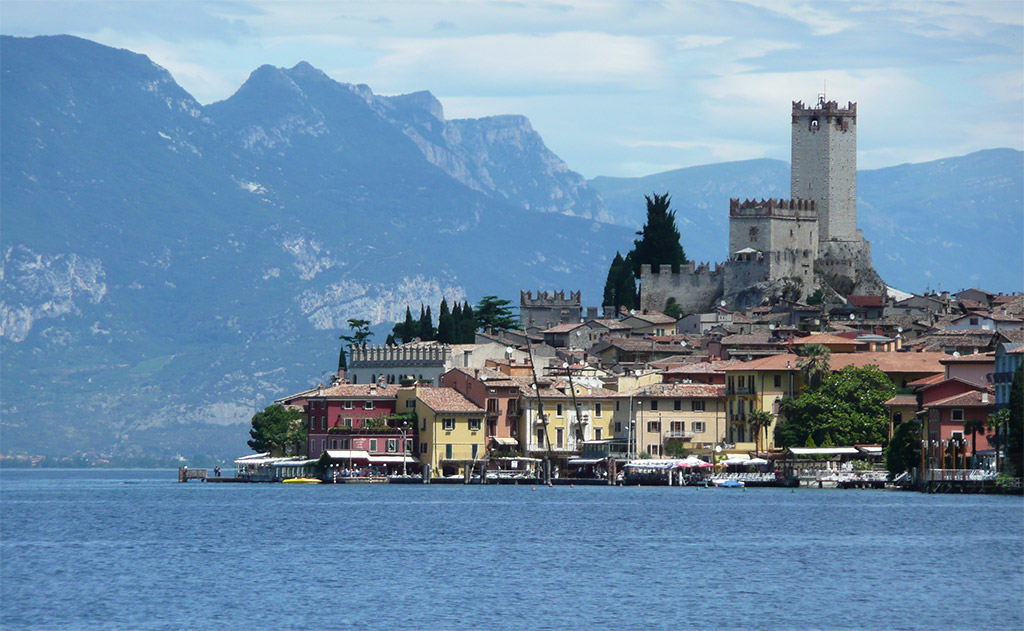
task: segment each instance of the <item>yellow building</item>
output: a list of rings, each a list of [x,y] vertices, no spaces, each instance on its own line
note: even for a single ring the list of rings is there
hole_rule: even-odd
[[[727,426],[724,399],[725,386],[719,385],[682,383],[645,385],[618,395],[614,424],[617,429],[616,436],[628,439],[635,454],[646,453],[655,458],[684,453],[711,456],[717,444],[721,443]]]
[[[612,424],[615,392],[602,387],[595,381],[584,379],[578,381],[574,378],[571,388],[567,378],[546,378],[541,381],[540,402],[543,407],[539,409],[537,395],[532,383],[522,382],[519,407],[522,411],[520,431],[520,442],[524,450],[524,455],[538,458],[546,455],[557,461],[579,454],[585,441],[610,439],[613,435]]]
[[[430,477],[438,477],[464,474],[465,467],[479,462],[485,458],[486,439],[484,422],[485,410],[476,405],[453,388],[415,388],[410,390],[417,419],[417,429],[419,433],[420,462],[424,465],[430,465]],[[399,409],[404,410],[408,408],[409,395],[404,392],[400,394]]]

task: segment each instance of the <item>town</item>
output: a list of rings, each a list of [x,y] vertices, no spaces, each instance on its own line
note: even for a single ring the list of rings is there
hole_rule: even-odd
[[[685,260],[667,194],[648,197],[648,226],[628,257],[615,256],[601,307],[585,307],[579,291],[521,291],[517,322],[508,302],[486,297],[466,330],[463,315],[474,309],[442,303],[436,329],[429,308],[416,324],[409,313],[385,345],[368,344],[367,321],[350,321],[359,332],[346,338],[338,370],[327,383],[281,397],[253,419],[252,454],[235,460],[239,481],[560,483],[761,486],[898,486],[936,492],[1020,491],[1024,294],[995,294],[979,289],[911,294],[887,286],[872,268],[870,246],[856,225],[856,103],[843,107],[821,96],[815,106],[792,103],[792,199],[731,200],[728,258],[714,267]],[[205,476],[205,471],[181,471],[181,480]],[[668,235],[668,248],[651,245]]]

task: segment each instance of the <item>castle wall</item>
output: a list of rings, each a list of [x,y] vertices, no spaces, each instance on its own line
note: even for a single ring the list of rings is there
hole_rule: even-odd
[[[699,313],[707,311],[722,298],[724,275],[718,266],[713,272],[707,264],[697,266],[693,262],[683,266],[678,273],[673,273],[670,266],[661,266],[658,273],[652,272],[650,265],[642,265],[640,278],[641,290],[641,309],[663,311],[669,298],[675,298],[683,313]]]
[[[520,327],[524,330],[544,330],[563,323],[579,322],[582,312],[581,295],[580,291],[570,291],[567,299],[564,291],[548,292],[538,292],[535,298],[531,291],[521,291],[520,306]]]
[[[856,140],[857,108],[855,103],[849,103],[847,108],[840,108],[834,100],[811,108],[805,108],[802,102],[794,102],[792,110],[791,183],[791,197],[814,200],[818,205],[819,240],[857,240],[856,191]]]
[[[745,248],[751,248],[763,252],[788,250],[809,250],[811,259],[816,258],[818,250],[819,229],[815,204],[809,200],[766,200],[741,202],[734,198],[730,203],[729,242],[731,255]]]

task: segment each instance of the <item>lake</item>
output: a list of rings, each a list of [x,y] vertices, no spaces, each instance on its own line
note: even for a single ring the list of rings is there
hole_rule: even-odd
[[[177,484],[175,470],[5,470],[0,473],[0,629],[607,629],[1024,629],[1024,501],[1021,497],[935,495],[871,490],[747,489],[485,486],[212,484]]]

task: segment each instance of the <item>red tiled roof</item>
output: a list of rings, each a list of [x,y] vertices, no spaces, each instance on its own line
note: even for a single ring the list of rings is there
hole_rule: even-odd
[[[850,295],[846,297],[848,302],[854,306],[863,307],[880,307],[885,305],[885,298],[882,296]]]
[[[306,397],[311,399],[318,398],[344,398],[377,399],[396,398],[399,389],[399,385],[392,385],[380,386],[373,384],[339,384],[324,389],[322,394],[315,390]]]
[[[832,345],[856,345],[861,344],[854,339],[826,333],[822,333],[796,339],[790,343],[794,346],[801,346],[811,344]]]
[[[994,353],[974,353],[957,356],[950,355],[939,361],[943,364],[960,363],[991,363],[995,361]]]
[[[685,384],[681,383],[667,384],[662,383],[637,388],[631,391],[615,394],[619,398],[637,397],[648,398],[716,398],[724,395],[726,386],[722,385],[694,384]]]
[[[904,394],[898,394],[886,401],[885,401],[883,405],[890,406],[917,406],[918,403],[916,395]]]
[[[544,334],[551,333],[553,334],[570,332],[584,325],[581,323],[563,323],[542,331]]]
[[[945,379],[944,374],[934,374],[907,383],[907,387],[916,388],[923,386],[927,386],[944,381]]]
[[[994,399],[991,393],[978,391],[971,391],[933,402],[925,407],[929,408],[968,407],[989,407],[994,405]],[[983,395],[987,394],[987,401],[982,401]]]
[[[708,362],[703,361],[691,363],[675,364],[662,371],[662,374],[699,374],[720,373],[724,372],[724,368],[734,365],[741,364],[740,360],[731,359]]]
[[[484,412],[483,408],[477,406],[453,388],[423,388],[417,391],[417,398],[435,412]]]
[[[850,365],[860,368],[869,365],[876,365],[885,373],[921,373],[925,372],[944,373],[940,360],[949,356],[943,353],[877,352],[836,353],[830,356],[830,367],[833,372]],[[799,370],[798,364],[802,357],[788,353],[786,354],[769,356],[725,368],[725,372],[742,371],[785,371],[789,362],[789,370]]]

